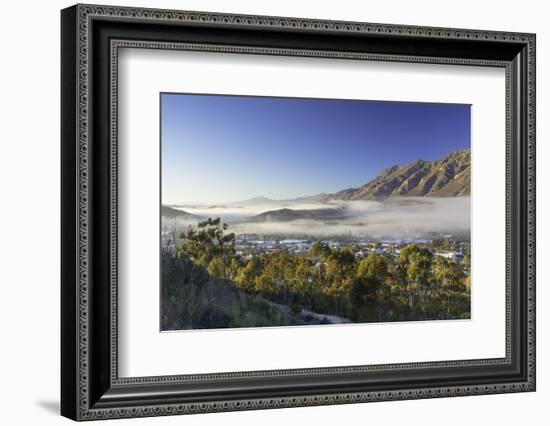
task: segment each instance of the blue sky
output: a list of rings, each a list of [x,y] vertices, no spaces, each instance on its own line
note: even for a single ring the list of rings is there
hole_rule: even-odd
[[[332,192],[366,183],[384,169],[395,164],[403,164],[419,159],[430,160],[439,159],[451,151],[470,147],[470,105],[286,98],[208,95],[170,94],[162,93],[161,103],[162,202],[167,204],[196,202],[212,204],[243,200],[260,195],[275,199],[283,199]]]

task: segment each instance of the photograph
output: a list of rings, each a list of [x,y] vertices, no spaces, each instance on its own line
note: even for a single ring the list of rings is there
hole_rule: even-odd
[[[353,323],[470,319],[471,287],[470,235],[471,229],[471,105],[461,104],[170,93],[160,93],[161,194],[160,207],[161,304],[161,331],[200,329],[348,324]]]
[[[450,16],[436,7],[418,7],[397,9],[383,3],[349,9],[336,3],[331,11],[293,1],[294,9],[216,5],[179,10],[166,5],[63,4],[60,12],[42,10],[31,23],[54,44],[34,43],[36,54],[16,59],[35,63],[58,57],[48,76],[37,80],[44,93],[28,82],[36,99],[61,104],[30,118],[27,98],[19,90],[29,77],[15,68],[13,111],[22,105],[22,122],[13,121],[13,141],[34,128],[39,155],[29,155],[29,143],[10,144],[22,150],[24,162],[8,161],[29,176],[29,188],[13,177],[11,205],[54,205],[55,226],[45,226],[45,232],[56,231],[60,248],[28,260],[29,245],[18,224],[36,222],[35,208],[26,208],[28,219],[20,219],[21,208],[4,209],[15,218],[4,221],[16,237],[9,249],[23,261],[13,263],[15,281],[36,271],[36,297],[29,298],[29,285],[8,285],[24,292],[10,298],[8,329],[28,343],[16,356],[35,353],[42,340],[56,346],[32,374],[36,411],[56,412],[73,421],[120,419],[202,414],[205,421],[223,416],[281,423],[276,409],[323,406],[323,424],[334,424],[353,411],[368,409],[380,421],[429,423],[454,413],[457,424],[474,423],[479,411],[496,413],[499,424],[536,420],[547,394],[540,394],[541,367],[537,361],[537,314],[537,209],[546,181],[537,181],[536,165],[543,157],[536,146],[537,75],[545,75],[537,45],[550,40],[543,14],[528,7],[456,8]],[[22,312],[19,300],[31,301],[44,326],[31,340],[21,338],[21,330],[35,330],[37,321]],[[59,276],[60,292],[46,286],[50,266]],[[58,337],[44,333],[48,317],[52,307],[61,310],[50,323]],[[29,381],[16,375],[6,388],[28,387]],[[58,199],[42,189],[50,172]],[[48,131],[60,137],[60,149],[50,149]],[[24,405],[14,404],[13,416],[33,414]]]

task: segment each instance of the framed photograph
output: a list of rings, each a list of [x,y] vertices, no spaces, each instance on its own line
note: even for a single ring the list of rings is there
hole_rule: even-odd
[[[515,392],[535,391],[535,34],[502,32],[84,5],[77,5],[61,11],[62,85],[62,343],[61,412],[73,420],[86,420]]]

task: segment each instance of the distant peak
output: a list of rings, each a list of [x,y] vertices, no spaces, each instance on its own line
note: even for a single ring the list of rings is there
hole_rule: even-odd
[[[415,160],[405,165],[395,165],[382,171],[372,180],[358,188],[351,188],[340,191],[332,196],[332,198],[342,200],[358,200],[383,199],[392,196],[426,196],[445,197],[464,196],[470,194],[470,149],[466,148],[448,153],[439,159],[431,161],[420,159]]]
[[[243,206],[260,204],[264,204],[273,202],[273,200],[261,195],[255,197],[240,201],[229,203],[229,205],[238,206]]]
[[[445,158],[450,158],[460,156],[469,155],[470,153],[470,148],[466,148],[464,149],[456,150],[451,152],[444,157]]]
[[[423,165],[427,163],[427,161],[422,159],[417,159],[408,164],[413,165]]]
[[[384,174],[385,175],[390,174],[394,172],[399,169],[400,165],[396,164],[393,165],[383,170],[380,174]]]

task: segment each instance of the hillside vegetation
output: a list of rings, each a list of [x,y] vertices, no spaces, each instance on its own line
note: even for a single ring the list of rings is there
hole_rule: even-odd
[[[175,253],[164,251],[162,259],[162,330],[201,328],[246,327],[324,323],[322,315],[337,317],[339,322],[370,322],[470,318],[470,306],[469,255],[460,264],[441,258],[435,258],[431,250],[416,244],[405,245],[396,257],[372,253],[366,257],[358,259],[347,249],[332,248],[320,242],[314,243],[308,255],[292,255],[284,250],[244,259],[235,253],[235,235],[227,231],[229,226],[211,218],[183,232]]]

